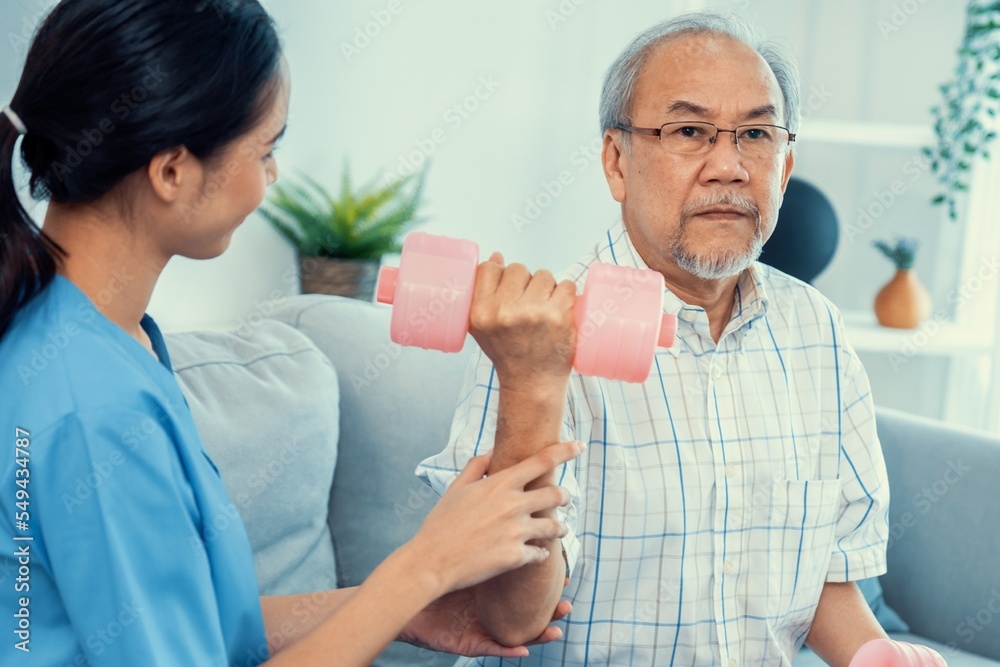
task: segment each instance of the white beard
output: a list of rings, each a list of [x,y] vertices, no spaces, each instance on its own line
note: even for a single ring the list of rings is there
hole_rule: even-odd
[[[679,267],[698,278],[704,280],[714,280],[732,277],[741,273],[760,257],[763,245],[761,213],[755,202],[745,195],[729,192],[720,192],[701,200],[688,204],[682,210],[676,235],[671,240],[670,244],[673,258]],[[728,251],[720,254],[705,256],[699,255],[685,248],[682,241],[687,225],[687,221],[696,211],[713,206],[729,206],[739,208],[755,220],[754,234],[750,243],[742,250]]]
[[[726,278],[740,274],[756,261],[762,252],[763,242],[759,224],[758,223],[751,245],[741,252],[727,252],[721,255],[709,256],[702,256],[688,252],[680,244],[675,244],[673,248],[673,257],[679,267],[698,278],[705,280],[714,280]]]

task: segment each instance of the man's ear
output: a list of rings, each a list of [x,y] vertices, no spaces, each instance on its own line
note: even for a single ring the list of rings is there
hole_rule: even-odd
[[[201,181],[203,168],[199,160],[184,146],[163,150],[152,158],[147,168],[147,174],[152,188],[156,195],[166,202],[175,202],[182,198],[183,191]]]
[[[795,160],[793,151],[789,150],[786,155],[784,162],[784,171],[781,184],[781,192],[784,193],[791,175],[794,165]]]
[[[606,130],[603,137],[602,160],[602,167],[613,198],[621,204],[625,199],[625,176],[629,167],[628,162],[628,156],[621,144],[622,130]]]

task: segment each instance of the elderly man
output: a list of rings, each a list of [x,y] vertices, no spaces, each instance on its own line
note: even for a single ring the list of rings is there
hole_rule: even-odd
[[[755,261],[773,228],[794,161],[792,146],[799,113],[795,66],[733,18],[694,13],[659,25],[637,38],[610,67],[602,93],[603,167],[613,197],[621,204],[622,218],[568,277],[580,288],[593,261],[657,270],[667,280],[666,311],[678,315],[678,341],[658,354],[648,381],[634,385],[571,373],[573,325],[566,303],[567,283],[557,285],[549,273],[486,265],[481,289],[522,295],[516,307],[482,308],[471,315],[474,334],[489,358],[479,353],[466,383],[447,449],[417,470],[440,493],[471,456],[494,447],[492,471],[508,467],[550,443],[575,437],[590,445],[586,452],[556,475],[574,499],[564,515],[570,534],[544,543],[551,557],[481,585],[476,591],[479,618],[502,642],[516,644],[540,633],[562,594],[575,605],[561,640],[535,649],[518,665],[790,665],[804,640],[831,664],[846,667],[860,645],[884,635],[853,581],[886,571],[888,488],[866,373],[846,339],[840,313],[813,288]],[[524,345],[499,344],[504,328],[521,328]],[[482,658],[469,664],[498,665],[499,659]]]

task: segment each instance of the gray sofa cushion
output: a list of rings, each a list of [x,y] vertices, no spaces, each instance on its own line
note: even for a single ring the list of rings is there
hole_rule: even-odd
[[[327,506],[337,455],[339,414],[337,375],[329,360],[303,334],[277,321],[264,321],[241,336],[227,333],[199,332],[165,336],[177,377],[209,454],[217,466],[232,501],[246,525],[261,593],[268,596],[336,588],[335,559],[327,522]]]
[[[330,524],[335,545],[340,586],[359,585],[382,560],[416,533],[437,497],[413,472],[421,460],[440,451],[446,444],[462,378],[468,359],[467,353],[451,354],[397,346],[389,338],[390,307],[330,296],[304,295],[282,301],[270,317],[289,323],[310,337],[335,365],[339,376],[342,419],[338,462],[330,502]],[[378,664],[435,666],[453,664],[455,658],[396,643],[385,652]]]
[[[1000,464],[1000,441],[981,433],[963,431],[938,422],[880,408],[877,417],[877,428],[884,452],[891,490],[888,571],[881,579],[886,601],[910,625],[910,632],[1000,661],[1000,517],[996,512]]]
[[[334,479],[330,511],[341,586],[359,585],[376,565],[417,531],[436,497],[413,473],[425,454],[438,452],[446,443],[466,357],[397,346],[389,338],[389,308],[337,297],[308,295],[284,300],[271,317],[288,322],[310,337],[337,367],[340,386],[342,418],[338,465]]]

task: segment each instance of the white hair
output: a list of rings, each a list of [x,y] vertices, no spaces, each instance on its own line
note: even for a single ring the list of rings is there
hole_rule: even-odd
[[[786,127],[790,133],[796,133],[799,124],[800,98],[798,72],[795,63],[781,46],[767,40],[749,24],[735,15],[707,12],[696,12],[682,15],[663,22],[645,31],[633,40],[612,64],[607,72],[601,94],[600,111],[601,132],[631,123],[631,114],[636,82],[648,56],[654,47],[668,40],[691,34],[715,34],[729,37],[748,46],[761,55],[772,71],[782,93]],[[630,133],[622,133],[622,146],[628,151]]]

